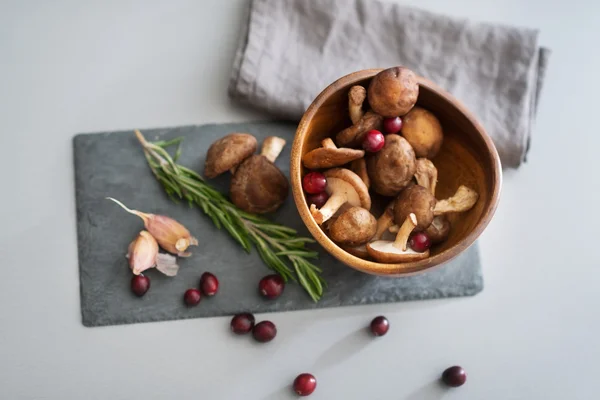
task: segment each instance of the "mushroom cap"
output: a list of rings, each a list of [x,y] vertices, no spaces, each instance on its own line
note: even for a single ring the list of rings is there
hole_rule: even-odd
[[[213,178],[237,166],[256,151],[257,147],[257,141],[254,136],[246,133],[231,133],[213,143],[208,149],[204,169],[204,175],[208,178]]]
[[[417,221],[417,225],[414,230],[416,232],[426,229],[431,223],[434,217],[434,210],[436,203],[436,199],[427,188],[419,185],[412,184],[401,192],[395,201],[393,211],[396,224],[401,225],[411,212],[415,214]]]
[[[438,215],[440,216],[435,216],[430,225],[424,232],[426,233],[430,240],[432,244],[440,243],[444,241],[448,238],[451,226],[450,222],[445,215]]]
[[[348,148],[343,148],[320,147],[305,154],[302,158],[304,166],[309,169],[317,169],[337,167],[358,159],[364,157],[364,150],[360,150]]]
[[[368,100],[371,107],[375,112],[385,117],[396,117],[405,115],[415,104],[417,100],[419,92],[419,86],[416,75],[410,70],[404,67],[399,66],[386,69],[378,73],[372,80],[368,89]]]
[[[231,180],[230,187],[230,196],[233,203],[242,210],[252,213],[257,213],[261,214],[275,211],[284,202],[288,195],[289,189],[289,182],[283,173],[272,163],[265,157],[261,155],[253,155],[245,160],[240,164]]]
[[[366,209],[359,207],[351,207],[339,216],[335,220],[329,227],[329,234],[332,240],[340,244],[354,247],[366,243],[375,235],[377,226],[377,221],[373,215]]]
[[[339,132],[336,136],[336,144],[340,147],[358,147],[362,145],[362,142],[367,132],[371,130],[382,130],[383,117],[371,111],[367,111],[357,123]]]
[[[382,263],[400,263],[416,261],[429,257],[429,249],[424,252],[420,253],[413,250],[409,247],[405,250],[402,249],[395,246],[393,241],[382,240],[378,240],[367,244],[367,253],[376,261]]]
[[[373,189],[378,193],[385,196],[394,196],[410,183],[416,171],[416,160],[414,151],[408,142],[402,137],[396,134],[387,134],[385,140],[385,145],[379,152],[366,156],[367,168]]]
[[[434,114],[423,108],[419,107],[415,107],[404,116],[401,133],[412,146],[417,157],[433,158],[438,154],[443,142],[443,131],[440,122]]]
[[[348,191],[348,198],[347,202],[353,206],[356,206],[364,208],[368,210],[371,208],[371,199],[368,189],[360,177],[350,170],[343,168],[333,168],[324,172],[324,176],[327,178],[327,184],[326,191],[331,196],[337,186],[337,188],[343,187],[343,190],[352,189]]]

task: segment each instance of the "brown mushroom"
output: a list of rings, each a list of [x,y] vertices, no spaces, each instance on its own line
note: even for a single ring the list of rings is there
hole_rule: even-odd
[[[366,161],[364,158],[360,158],[351,162],[350,169],[360,177],[368,188],[370,187],[370,177],[369,179],[367,168]]]
[[[362,110],[363,103],[366,98],[366,89],[363,87],[358,85],[352,87],[348,93],[349,101],[349,115],[351,120],[354,125],[363,117],[364,113],[363,108]]]
[[[313,169],[330,168],[340,166],[357,159],[363,158],[365,153],[364,150],[360,150],[348,148],[338,148],[330,138],[327,138],[322,141],[322,147],[313,150],[305,154],[302,158],[303,163],[306,168]]]
[[[244,160],[252,155],[257,150],[257,141],[255,137],[246,133],[231,133],[213,143],[208,149],[204,169],[204,175],[208,178],[213,178],[225,172],[233,169],[239,165]]]
[[[402,134],[413,148],[417,157],[433,158],[438,154],[443,142],[443,131],[440,123],[436,116],[427,110],[420,107],[414,107],[409,113],[404,116],[402,127]]]
[[[452,212],[464,212],[470,210],[476,203],[479,197],[478,193],[472,189],[468,188],[467,186],[461,185],[452,197],[437,202],[433,211],[435,215],[440,215]]]
[[[448,238],[451,226],[449,221],[445,215],[440,215],[434,217],[429,227],[424,231],[429,238],[432,244],[440,243],[444,241]]]
[[[336,142],[339,147],[357,147],[361,146],[366,133],[372,130],[382,130],[383,117],[371,111],[367,111],[360,120],[349,127],[339,132],[336,136]]]
[[[416,160],[414,151],[408,142],[401,136],[394,134],[388,134],[386,138],[384,147],[378,152],[366,157],[367,167],[372,186],[377,193],[386,196],[394,196],[410,183],[416,171]]]
[[[339,168],[334,168],[324,172],[327,182],[326,191],[330,197],[322,208],[318,209],[313,203],[310,207],[311,213],[316,222],[320,225],[332,217],[343,204],[348,203],[353,206],[361,207],[369,210],[371,206],[371,201],[368,189],[358,175],[347,169]]]
[[[436,190],[438,172],[436,167],[434,165],[429,159],[424,158],[420,158],[416,160],[416,167],[415,178],[418,184],[430,190],[431,194],[435,196],[435,188]]]
[[[366,209],[359,207],[351,207],[339,216],[329,227],[329,234],[332,240],[339,244],[355,247],[368,242],[374,235],[376,231],[377,222],[374,216]]]
[[[434,217],[434,209],[436,206],[436,199],[427,188],[422,186],[413,184],[402,191],[395,201],[394,206],[394,220],[397,225],[402,225],[410,214],[415,214],[418,223],[415,228],[415,231],[421,231],[427,228],[431,223]]]
[[[288,196],[289,186],[287,178],[273,163],[285,144],[285,139],[270,137],[264,141],[260,155],[253,155],[242,162],[237,169],[231,181],[230,188],[230,196],[233,203],[242,210],[252,213],[265,213],[272,212],[279,208]]]
[[[419,86],[416,75],[410,70],[404,67],[392,67],[379,72],[372,80],[368,89],[368,100],[371,107],[376,113],[385,117],[395,117],[402,116],[409,112],[416,102],[419,94]]]

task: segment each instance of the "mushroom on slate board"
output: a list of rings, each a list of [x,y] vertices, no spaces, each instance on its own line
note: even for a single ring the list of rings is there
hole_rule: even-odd
[[[257,141],[254,136],[246,133],[231,133],[213,143],[208,149],[204,169],[204,175],[210,179],[215,177],[227,171],[234,172],[235,168],[244,160],[252,155],[257,150]]]
[[[242,162],[238,167],[231,181],[230,188],[230,196],[233,203],[241,209],[248,212],[261,214],[274,211],[282,205],[288,195],[289,189],[289,183],[286,177],[273,163],[282,150],[285,144],[285,140],[281,138],[272,136],[265,139],[260,155],[253,155]]]
[[[317,169],[337,167],[341,166],[347,163],[364,157],[365,151],[348,148],[338,148],[330,138],[327,138],[322,141],[322,147],[313,150],[305,154],[302,158],[303,163],[306,168],[313,169]]]
[[[371,206],[371,200],[368,189],[358,175],[348,169],[340,168],[333,168],[324,172],[327,182],[326,192],[330,197],[322,208],[318,209],[313,203],[309,209],[316,222],[320,225],[331,218],[344,204],[348,203],[352,206],[357,206],[370,210]]]

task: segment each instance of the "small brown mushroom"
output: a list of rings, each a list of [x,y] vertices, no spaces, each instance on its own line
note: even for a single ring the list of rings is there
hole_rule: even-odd
[[[312,215],[316,222],[320,225],[332,217],[343,204],[348,203],[351,205],[364,208],[368,210],[371,208],[371,200],[368,189],[358,175],[347,169],[339,168],[334,168],[324,172],[327,182],[326,191],[330,197],[322,208],[318,209],[314,204],[311,204],[310,209]]]
[[[332,240],[339,244],[355,247],[368,242],[374,235],[376,231],[377,222],[374,216],[366,209],[359,207],[351,207],[338,217],[329,227],[329,234]]]
[[[410,214],[415,214],[418,223],[415,228],[417,232],[426,229],[431,223],[434,217],[434,209],[436,206],[436,199],[427,188],[422,186],[413,184],[402,191],[395,201],[394,206],[394,220],[397,225],[402,225]]]
[[[416,160],[414,151],[408,142],[401,136],[394,134],[388,134],[386,138],[384,147],[378,152],[367,156],[366,160],[368,172],[372,186],[377,193],[386,196],[394,196],[410,183],[416,171]]]
[[[379,72],[372,80],[368,89],[368,100],[371,107],[376,113],[385,117],[395,117],[402,116],[409,112],[416,102],[419,94],[419,86],[416,75],[410,70],[404,67],[392,67]]]
[[[435,215],[439,215],[454,212],[464,212],[470,210],[476,203],[479,197],[478,193],[472,189],[468,188],[467,186],[461,185],[452,197],[437,202],[433,211]]]
[[[402,134],[413,148],[417,157],[433,158],[438,154],[443,142],[443,131],[440,123],[436,116],[427,110],[420,107],[414,107],[409,113],[404,116],[402,127]]]
[[[281,151],[285,143],[283,139],[269,136],[264,142],[260,155],[253,155],[242,162],[237,169],[231,181],[230,188],[230,196],[233,203],[242,210],[252,213],[265,213],[272,212],[279,208],[288,196],[289,188],[289,182],[283,173],[273,163]]]
[[[382,130],[383,117],[371,111],[367,111],[360,120],[349,127],[339,132],[336,136],[336,142],[339,147],[357,147],[361,146],[366,133],[372,130]]]
[[[437,183],[437,179],[438,173],[437,169],[434,165],[429,159],[424,158],[420,158],[416,160],[416,168],[415,179],[419,185],[429,189],[434,197]]]
[[[303,163],[306,168],[313,169],[330,168],[340,166],[357,159],[363,158],[365,153],[364,150],[360,150],[347,148],[338,148],[330,138],[327,138],[322,141],[322,147],[313,150],[305,154],[302,158]]]
[[[204,175],[208,178],[213,178],[236,167],[243,161],[254,153],[257,148],[257,141],[255,137],[246,133],[231,133],[213,143],[208,149],[204,169]]]
[[[429,238],[432,244],[440,243],[444,241],[448,238],[451,226],[449,221],[446,216],[442,215],[434,217],[429,227],[424,231]]]
[[[366,161],[364,158],[360,158],[351,162],[350,169],[360,177],[368,188],[370,187],[370,177],[369,179],[367,168]]]
[[[348,94],[349,100],[349,115],[351,120],[354,125],[363,117],[364,113],[363,108],[362,110],[363,103],[366,98],[366,90],[363,86],[356,85],[351,88]]]

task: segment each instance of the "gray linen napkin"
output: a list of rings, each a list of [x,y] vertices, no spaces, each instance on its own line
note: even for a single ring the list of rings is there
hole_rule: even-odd
[[[282,118],[298,120],[319,92],[340,76],[362,69],[404,65],[441,86],[463,102],[481,121],[496,145],[504,167],[517,167],[524,161],[528,148],[539,95],[550,51],[538,46],[538,32],[530,29],[467,21],[395,4],[369,0],[250,0],[246,22],[235,59],[229,90],[230,96]]]

